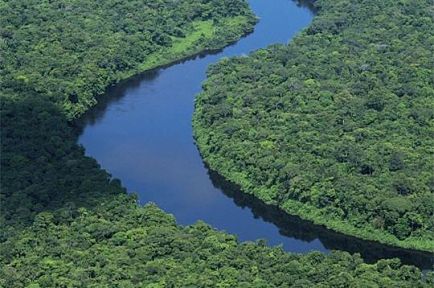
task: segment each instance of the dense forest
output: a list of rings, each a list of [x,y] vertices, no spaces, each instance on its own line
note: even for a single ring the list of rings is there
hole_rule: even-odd
[[[288,212],[347,234],[398,246],[434,252],[434,81],[433,68],[434,22],[431,0],[403,1],[366,0],[362,1],[336,0],[317,0],[318,13],[311,26],[306,29],[288,45],[275,45],[244,57],[223,60],[209,69],[208,78],[197,100],[194,124],[198,146],[210,167],[241,186],[245,192],[251,193],[268,203],[278,205]]]
[[[102,93],[108,85],[137,73],[207,49],[220,48],[251,30],[256,20],[244,1],[232,0],[214,0],[210,1],[194,0],[173,1],[169,0],[147,1],[142,0],[126,1],[87,1],[83,0],[61,1],[16,0],[0,2],[0,31],[2,55],[0,59],[2,86],[13,89],[24,86],[45,95],[52,101],[60,104],[70,118],[78,116],[96,103],[95,96]]]
[[[109,192],[99,187],[111,178],[91,159],[83,157],[83,150],[76,145],[76,133],[71,129],[72,121],[96,103],[96,97],[103,92],[107,85],[112,84],[132,74],[208,49],[217,49],[251,31],[256,19],[244,1],[234,0],[192,1],[74,1],[0,1],[0,40],[1,124],[2,128],[1,155],[1,180],[2,190],[1,221],[7,223],[29,223],[36,213],[65,205],[93,205],[99,201],[97,195],[104,195]]]
[[[37,216],[31,229],[26,230],[19,238],[12,238],[1,245],[0,286],[17,288],[24,287],[307,287],[430,287],[434,282],[434,273],[428,273],[425,279],[421,281],[420,270],[411,266],[400,266],[399,260],[381,260],[375,264],[365,264],[358,254],[353,256],[344,252],[334,252],[330,255],[314,252],[306,255],[288,254],[280,248],[269,248],[261,242],[239,244],[234,236],[215,231],[202,221],[186,228],[176,225],[175,218],[159,210],[153,203],[140,208],[133,197],[123,195],[92,210],[81,208],[66,220],[59,220],[50,212],[41,213]]]
[[[83,148],[77,145],[74,120],[95,104],[98,96],[107,86],[136,73],[206,49],[216,49],[251,31],[256,20],[244,0],[122,1],[92,1],[72,0],[42,1],[0,0],[0,101],[1,106],[0,287],[160,287],[311,287],[315,286],[326,287],[430,287],[434,281],[434,275],[430,273],[423,277],[417,268],[400,264],[399,260],[382,260],[374,264],[367,264],[357,255],[339,252],[328,255],[317,253],[299,255],[284,253],[281,248],[269,248],[263,242],[239,244],[234,236],[215,231],[202,222],[185,228],[177,225],[174,218],[151,204],[141,208],[133,195],[127,195],[120,182],[99,167],[95,160],[85,156]]]

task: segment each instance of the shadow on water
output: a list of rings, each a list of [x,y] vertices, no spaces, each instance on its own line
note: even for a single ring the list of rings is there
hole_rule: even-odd
[[[216,172],[210,169],[204,164],[208,170],[209,175],[212,182],[215,187],[220,189],[225,195],[232,199],[237,206],[250,209],[256,219],[260,218],[267,222],[271,223],[278,227],[280,234],[286,237],[294,238],[310,242],[318,238],[326,248],[332,250],[341,250],[353,253],[360,253],[367,263],[373,263],[384,258],[400,258],[402,263],[416,266],[422,269],[432,269],[434,264],[434,254],[396,248],[370,241],[362,240],[331,231],[320,225],[313,224],[312,222],[304,220],[299,217],[288,214],[276,206],[267,204],[255,197],[249,194],[243,193],[237,185],[228,181]]]
[[[128,90],[133,89],[139,87],[141,82],[146,81],[151,81],[159,77],[159,69],[154,69],[136,75],[121,81],[113,84],[107,88],[103,95],[97,98],[98,102],[95,106],[90,109],[81,117],[75,121],[75,125],[77,129],[77,134],[79,135],[83,133],[83,129],[88,125],[93,125],[97,123],[102,119],[103,119],[110,106],[120,101],[126,95]]]
[[[96,105],[90,109],[81,117],[75,121],[74,125],[78,135],[82,134],[84,128],[88,125],[93,125],[103,118],[109,106],[118,102],[125,96],[127,91],[139,87],[144,80],[149,82],[159,77],[161,71],[167,68],[195,60],[204,58],[208,56],[217,55],[221,53],[226,49],[236,45],[241,40],[248,37],[255,32],[254,30],[245,34],[237,40],[230,43],[223,48],[210,50],[205,50],[195,54],[164,65],[161,65],[150,70],[139,73],[128,78],[112,84],[108,87],[104,93],[97,98],[98,101]],[[315,0],[292,0],[298,7],[308,9],[314,16],[317,12],[317,9],[314,4]]]
[[[113,84],[107,88],[105,92],[100,97],[96,97],[98,101],[97,105],[88,110],[84,115],[75,121],[75,128],[77,131],[78,135],[82,134],[84,128],[88,125],[93,125],[103,118],[109,106],[118,102],[127,94],[127,91],[138,87],[144,80],[149,82],[159,77],[161,71],[167,68],[188,62],[204,58],[209,56],[221,54],[226,49],[236,45],[243,39],[248,37],[255,32],[254,30],[244,35],[237,40],[230,43],[223,48],[210,50],[205,50],[190,56],[188,56],[173,62],[153,68],[153,69],[142,72]],[[308,9],[314,16],[317,12],[317,9],[314,4],[315,0],[291,0],[298,7]]]
[[[294,1],[298,7],[306,8],[310,10],[313,14],[316,14],[318,11],[317,6],[316,8],[314,4],[315,0],[296,0],[298,1]]]
[[[207,67],[221,58],[242,55],[274,43],[285,43],[310,23],[314,11],[312,1],[298,1],[276,0],[271,5],[265,0],[250,0],[251,6],[262,19],[252,34],[240,41],[221,50],[204,52],[135,76],[115,84],[99,99],[99,103],[78,121],[75,126],[80,136],[79,143],[86,148],[86,153],[94,158],[115,177],[120,179],[128,191],[137,191],[141,203],[152,201],[168,212],[174,214],[180,225],[189,225],[200,219],[219,229],[236,235],[244,241],[266,238],[271,245],[282,243],[286,251],[301,253],[312,251],[342,250],[361,254],[367,262],[373,262],[381,258],[400,258],[403,263],[415,265],[422,269],[431,269],[434,261],[433,256],[426,253],[395,248],[346,236],[288,214],[274,206],[268,205],[250,195],[240,192],[237,186],[226,181],[216,173],[203,166],[203,161],[192,139],[191,120],[193,109],[194,95],[198,93],[205,78]]]
[[[150,70],[145,71],[132,76],[115,83],[108,87],[104,93],[97,98],[97,104],[86,112],[84,115],[75,121],[74,125],[78,135],[82,134],[84,128],[88,125],[95,125],[99,120],[103,119],[108,107],[120,101],[127,93],[127,91],[139,87],[141,83],[145,81],[150,82],[158,78],[162,70],[180,64],[186,63],[186,62],[204,58],[208,56],[220,54],[226,48],[236,44],[239,41],[233,41],[223,48],[211,50],[202,51],[191,56],[188,56],[168,64],[158,66]],[[253,31],[242,36],[240,39],[247,37],[254,32]],[[300,6],[304,6],[304,4]]]

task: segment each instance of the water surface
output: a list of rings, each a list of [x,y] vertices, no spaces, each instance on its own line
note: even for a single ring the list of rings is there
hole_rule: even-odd
[[[142,204],[152,201],[167,212],[174,214],[179,224],[188,225],[203,220],[216,228],[237,235],[241,241],[254,241],[258,239],[265,239],[269,245],[282,245],[286,251],[304,253],[315,249],[326,253],[331,249],[338,249],[361,253],[367,261],[373,261],[379,258],[399,256],[404,262],[414,264],[424,268],[432,266],[432,259],[429,255],[387,247],[337,234],[298,218],[287,215],[275,207],[268,206],[253,198],[240,193],[237,188],[226,182],[205,166],[194,143],[191,120],[194,106],[194,97],[201,89],[201,84],[205,79],[208,65],[216,62],[223,57],[242,55],[274,43],[286,43],[295,35],[309,24],[314,16],[308,4],[287,0],[249,0],[250,5],[260,20],[253,33],[243,38],[239,42],[216,53],[199,56],[176,64],[139,75],[117,85],[109,90],[94,110],[86,116],[83,131],[78,141],[86,148],[86,154],[94,158],[115,177],[120,179],[128,191],[137,193]]]

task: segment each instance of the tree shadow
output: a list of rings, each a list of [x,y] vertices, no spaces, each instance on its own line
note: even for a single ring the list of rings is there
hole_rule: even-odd
[[[120,182],[112,179],[106,171],[101,169],[97,162],[93,159],[85,156],[83,148],[76,144],[77,136],[71,128],[65,116],[55,104],[45,97],[31,91],[27,91],[14,97],[2,97],[1,106],[1,129],[2,133],[1,142],[1,192],[0,219],[2,227],[24,227],[32,224],[34,218],[38,213],[48,211],[54,213],[57,221],[67,221],[76,211],[78,207],[92,208],[111,195],[125,193],[125,189],[120,186]],[[8,237],[3,232],[0,238]]]
[[[144,81],[151,82],[157,79],[162,71],[173,66],[206,57],[212,55],[216,55],[220,53],[225,49],[233,45],[239,41],[233,41],[223,48],[211,50],[206,50],[170,63],[165,65],[162,65],[150,70],[144,71],[133,76],[115,83],[108,87],[104,93],[97,97],[98,103],[79,118],[74,121],[73,124],[77,134],[80,135],[83,133],[83,129],[88,125],[94,125],[104,118],[107,108],[114,104],[119,102],[124,96],[128,94],[128,90],[134,89],[140,86]],[[251,32],[241,37],[242,38],[247,37]]]
[[[402,263],[416,266],[423,270],[426,269],[433,269],[434,261],[434,254],[430,253],[398,248],[385,245],[372,241],[363,240],[332,231],[324,227],[302,219],[296,216],[290,215],[276,206],[267,204],[252,195],[242,192],[239,186],[230,182],[204,164],[208,170],[208,173],[214,186],[222,191],[227,196],[232,199],[237,206],[250,209],[256,218],[260,218],[278,227],[280,234],[287,237],[294,238],[309,242],[318,239],[328,250],[342,250],[352,253],[360,253],[363,259],[369,263],[373,263],[381,259],[388,258],[399,258]]]
[[[311,12],[314,16],[318,11],[318,10],[314,3],[317,1],[313,0],[291,0],[295,2],[296,2],[297,6],[300,7],[306,8],[311,11]]]

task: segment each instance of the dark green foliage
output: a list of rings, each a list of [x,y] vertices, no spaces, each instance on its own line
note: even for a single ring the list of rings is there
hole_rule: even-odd
[[[244,1],[234,0],[142,1],[26,1],[0,1],[0,88],[1,110],[1,220],[3,230],[15,231],[16,225],[29,224],[37,213],[47,210],[66,209],[73,210],[81,206],[92,207],[103,197],[124,192],[120,185],[110,184],[110,177],[94,160],[84,156],[83,149],[75,144],[76,136],[67,120],[80,115],[97,102],[95,97],[110,84],[130,75],[206,49],[219,48],[251,30],[256,20]],[[220,43],[212,43],[216,37],[220,39]]]
[[[312,25],[287,46],[277,45],[254,53],[248,57],[241,57],[223,61],[209,69],[209,77],[197,101],[194,124],[199,147],[209,165],[226,177],[241,185],[245,192],[253,194],[269,203],[277,204],[285,210],[347,234],[405,247],[434,251],[434,117],[433,32],[432,1],[320,0],[315,2],[320,10]]]
[[[0,96],[1,104],[0,287],[9,287],[153,287],[234,287],[310,287],[314,286],[427,287],[432,283],[432,274],[423,281],[419,270],[410,266],[401,266],[397,260],[381,261],[374,265],[364,264],[360,257],[338,252],[328,256],[318,253],[303,256],[286,254],[279,248],[267,248],[262,243],[238,244],[234,236],[216,232],[202,222],[187,228],[178,226],[173,218],[152,205],[140,207],[133,196],[127,196],[119,181],[111,178],[94,160],[85,156],[82,148],[76,145],[76,135],[68,120],[84,112],[95,103],[95,96],[103,91],[106,86],[141,70],[159,65],[202,49],[215,48],[235,39],[251,28],[254,20],[244,1],[231,0],[193,1],[0,1]],[[406,158],[390,159],[390,169],[405,170]],[[215,28],[212,34],[200,35],[201,44],[192,36],[196,30],[205,32],[211,27]],[[392,200],[387,205],[406,210],[407,204]]]
[[[69,118],[77,117],[96,103],[95,96],[102,93],[107,86],[131,75],[160,64],[193,54],[205,49],[220,48],[229,41],[234,41],[243,34],[251,30],[255,20],[245,1],[233,0],[192,0],[174,1],[170,0],[96,1],[77,0],[62,1],[15,0],[13,1],[0,1],[0,48],[2,52],[0,58],[0,75],[3,87],[15,88],[24,86],[43,94],[62,106]],[[241,17],[236,26],[227,27],[226,22],[237,17]],[[205,34],[200,40],[190,36],[196,29]],[[149,64],[150,59],[161,55],[164,59]],[[171,48],[175,51],[169,55],[165,55],[165,51]],[[217,38],[221,41],[216,44],[213,38]],[[208,21],[210,25],[201,25]]]
[[[100,168],[95,160],[84,156],[84,150],[75,144],[76,138],[72,130],[68,125],[64,115],[57,107],[39,95],[33,95],[29,92],[27,96],[17,97],[4,97],[1,102],[1,171],[1,225],[8,225],[29,224],[37,213],[49,210],[63,209],[58,213],[71,213],[79,207],[83,206],[90,207],[94,206],[104,197],[108,197],[113,194],[125,193],[123,189],[114,180],[110,180],[110,175]]]
[[[423,281],[419,269],[411,266],[401,266],[398,260],[382,260],[373,265],[364,264],[360,256],[337,251],[329,255],[316,252],[305,255],[287,254],[280,248],[270,248],[258,243],[247,243],[239,244],[234,236],[215,231],[202,222],[185,228],[176,225],[174,218],[158,209],[155,205],[137,206],[133,198],[123,195],[114,200],[104,203],[92,211],[81,208],[69,223],[60,223],[56,216],[48,212],[39,213],[33,225],[24,231],[19,238],[11,238],[0,247],[0,286],[17,288],[22,287],[307,287],[429,287],[434,279],[431,272]]]

